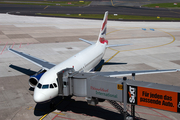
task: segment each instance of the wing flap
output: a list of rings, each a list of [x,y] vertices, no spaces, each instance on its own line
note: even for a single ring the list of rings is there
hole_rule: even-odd
[[[8,48],[9,51],[16,54],[25,59],[37,65],[38,66],[39,66],[45,69],[46,70],[47,70],[55,66],[55,64],[47,62],[47,61],[42,60],[38,58],[36,58],[27,54],[26,54],[22,52],[20,52],[10,48]]]

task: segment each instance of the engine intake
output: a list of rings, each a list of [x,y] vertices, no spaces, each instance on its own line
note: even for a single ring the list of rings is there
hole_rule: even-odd
[[[30,76],[29,83],[30,87],[35,88],[35,87],[38,83],[40,79],[45,72],[45,71],[42,72],[34,74],[36,75]]]

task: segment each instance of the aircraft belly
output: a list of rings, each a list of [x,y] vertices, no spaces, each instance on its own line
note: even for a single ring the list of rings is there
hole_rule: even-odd
[[[103,56],[102,52],[101,54],[96,57],[92,60],[88,62],[85,66],[84,71],[87,72],[91,71],[101,60]]]

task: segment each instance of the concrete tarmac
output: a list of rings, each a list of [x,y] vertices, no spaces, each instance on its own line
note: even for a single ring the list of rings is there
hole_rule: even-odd
[[[97,107],[92,106],[88,106],[83,97],[77,97],[67,98],[64,101],[59,97],[54,100],[57,104],[56,109],[52,111],[49,107],[49,103],[41,104],[36,104],[33,100],[33,90],[29,87],[28,82],[29,76],[41,69],[41,68],[18,56],[7,51],[7,47],[12,47],[12,48],[56,64],[61,62],[89,46],[88,44],[78,40],[78,37],[92,41],[96,41],[98,36],[102,20],[73,19],[44,17],[20,16],[5,14],[0,14],[0,119],[4,120],[37,119],[53,120],[66,119],[77,120],[86,119],[121,119],[123,116],[106,101],[99,103]],[[118,65],[107,65],[103,66],[102,71],[116,71],[139,70],[162,69],[175,69],[180,68],[180,26],[179,22],[135,22],[113,21],[108,21],[107,40],[109,40],[109,44],[133,44],[129,46],[116,47],[112,49],[107,49],[104,57],[105,61],[110,60],[109,62],[118,62],[124,64]],[[139,118],[152,120],[156,119],[161,120],[179,120],[180,114],[156,109],[139,106],[136,106],[136,116]],[[170,73],[147,75],[136,76],[136,80],[165,84],[169,85],[180,86],[180,72]],[[128,105],[128,109],[130,113],[130,108]],[[119,53],[115,55],[118,51]]]

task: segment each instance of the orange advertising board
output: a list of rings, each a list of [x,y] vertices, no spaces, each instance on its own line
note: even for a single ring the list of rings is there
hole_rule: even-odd
[[[148,107],[160,109],[175,112],[180,112],[180,94],[176,92],[162,90],[149,88],[135,86],[131,86],[129,84],[127,88],[128,96],[128,100],[127,102],[131,104],[134,104]]]
[[[175,92],[166,91],[162,90],[146,88],[142,87],[138,87],[138,91],[137,95],[138,93],[137,103],[138,105],[150,107],[169,111],[177,112],[177,93]]]

